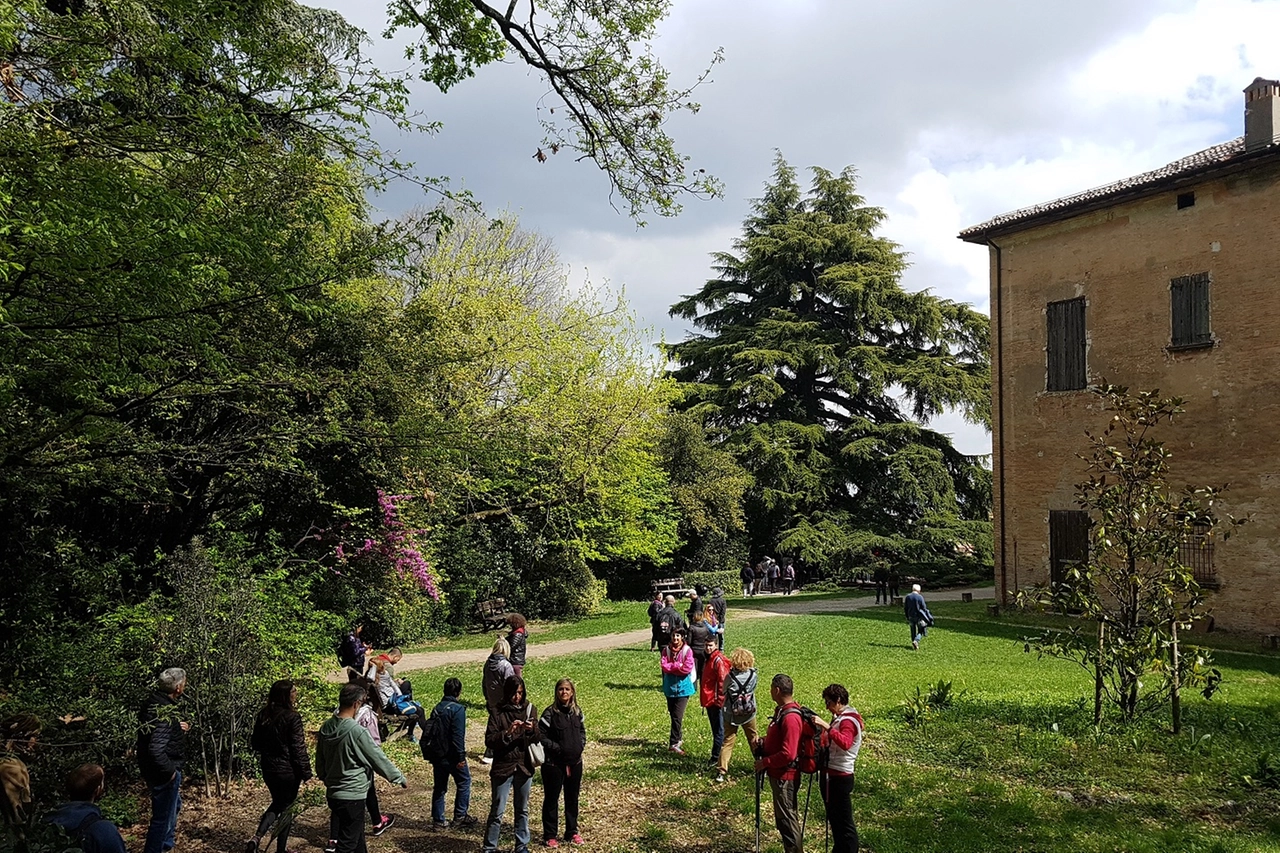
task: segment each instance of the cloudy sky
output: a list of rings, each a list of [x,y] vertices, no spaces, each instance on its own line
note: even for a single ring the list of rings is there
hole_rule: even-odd
[[[883,233],[901,244],[913,262],[903,285],[989,308],[986,251],[956,240],[958,230],[998,214],[1138,173],[1242,134],[1243,89],[1255,76],[1280,77],[1280,0],[1076,0],[1072,4],[1000,0],[896,0],[676,0],[655,47],[677,83],[693,79],[719,47],[726,58],[696,95],[702,112],[672,122],[679,148],[725,183],[723,199],[686,202],[683,215],[641,227],[609,206],[607,179],[563,153],[540,164],[532,158],[542,137],[535,110],[547,87],[520,64],[489,66],[445,95],[422,83],[415,87],[413,108],[444,126],[435,136],[382,134],[382,143],[414,161],[422,174],[449,176],[454,187],[469,189],[490,211],[514,210],[524,226],[552,237],[573,278],[621,287],[642,321],[673,341],[687,330],[667,316],[667,307],[710,277],[708,254],[729,249],[751,202],[770,176],[775,149],[796,167],[858,168],[861,193],[890,214]],[[337,10],[371,34],[370,53],[385,70],[410,69],[400,45],[381,39],[385,18],[381,0],[310,0]],[[938,423],[966,453],[990,452],[989,436],[954,417]],[[400,185],[374,201],[390,217],[429,200]]]

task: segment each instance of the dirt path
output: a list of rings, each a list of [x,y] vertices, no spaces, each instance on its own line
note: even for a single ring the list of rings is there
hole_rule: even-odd
[[[877,607],[872,597],[808,601],[779,595],[769,595],[766,607],[761,609],[738,607],[730,609],[728,618],[729,624],[746,619],[824,612],[843,612]],[[607,634],[584,638],[529,644],[529,659],[541,659],[584,652],[611,650],[637,645],[646,645],[650,639],[650,629],[646,627],[633,631]],[[398,673],[466,663],[482,663],[490,654],[490,649],[467,649],[439,652],[426,652],[406,654],[397,668]],[[994,586],[980,588],[946,590],[927,593],[926,598],[931,601],[960,600],[963,593],[972,593],[975,599],[989,599],[994,597]]]

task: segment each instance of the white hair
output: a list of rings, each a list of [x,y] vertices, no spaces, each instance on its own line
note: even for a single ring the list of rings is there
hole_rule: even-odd
[[[159,676],[157,684],[160,691],[166,694],[172,694],[186,683],[187,677],[184,669],[176,667],[173,667],[163,670]]]
[[[916,593],[921,593],[921,588],[920,584],[912,584],[912,591]]]
[[[508,641],[504,638],[498,635],[491,650],[493,654],[500,654],[505,657],[509,657],[511,653],[510,647]]]

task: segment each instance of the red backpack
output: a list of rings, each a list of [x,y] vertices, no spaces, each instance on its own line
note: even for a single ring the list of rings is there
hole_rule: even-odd
[[[815,711],[805,706],[787,707],[777,716],[779,726],[783,717],[790,713],[799,714],[802,722],[801,733],[796,759],[789,765],[802,773],[813,774],[826,766],[829,748],[822,736],[824,731],[812,722],[817,716]]]

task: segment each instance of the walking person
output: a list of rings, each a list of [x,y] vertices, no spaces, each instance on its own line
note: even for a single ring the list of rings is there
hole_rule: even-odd
[[[799,772],[796,765],[802,729],[802,719],[799,708],[793,697],[794,687],[791,677],[779,673],[771,681],[770,694],[776,707],[761,746],[760,756],[755,763],[755,771],[767,773],[772,793],[775,823],[780,835],[784,853],[803,853],[802,827],[798,804]]]
[[[478,822],[469,812],[471,778],[465,751],[466,708],[459,700],[463,683],[457,678],[450,677],[444,682],[442,699],[433,709],[432,714],[444,731],[442,738],[450,746],[440,762],[433,762],[432,816],[435,829],[444,829],[452,824],[445,817],[445,809],[448,783],[451,778],[456,786],[452,823],[469,828]]]
[[[190,730],[190,723],[180,719],[179,703],[187,685],[186,673],[182,668],[172,667],[164,670],[159,676],[155,690],[142,706],[139,716],[139,732],[136,749],[142,776],[150,792],[152,813],[143,847],[143,853],[164,853],[175,848],[176,822],[181,806],[180,790],[186,733]]]
[[[353,683],[365,688],[366,692],[365,699],[358,708],[354,719],[369,735],[374,744],[380,747],[382,742],[379,717],[375,709],[381,706],[382,702],[377,687],[371,681],[361,678]],[[373,769],[369,768],[366,773],[369,779],[368,790],[365,799],[365,806],[370,819],[372,833],[376,836],[383,834],[392,826],[395,820],[394,816],[381,813]],[[334,853],[338,847],[339,823],[338,814],[331,811],[329,825],[330,840],[324,849],[324,853]]]
[[[831,684],[821,692],[825,705],[832,716],[830,724],[818,718],[814,718],[814,725],[823,730],[823,742],[830,748],[827,763],[820,773],[819,786],[832,836],[832,853],[859,853],[859,839],[853,815],[851,797],[854,781],[856,759],[863,739],[864,723],[858,711],[850,706],[848,692],[842,684]]]
[[[754,583],[755,573],[751,563],[747,561],[740,570],[740,578],[743,588],[743,597],[749,597],[752,593]]]
[[[724,725],[725,683],[731,665],[729,660],[718,647],[712,644],[702,671],[699,694],[700,703],[706,711],[712,735],[712,746],[708,764],[709,768],[718,768],[724,739],[725,729]]]
[[[366,853],[364,816],[368,792],[374,772],[400,787],[407,787],[407,780],[356,720],[360,707],[366,702],[368,691],[359,684],[348,684],[341,689],[339,696],[339,711],[321,726],[317,740],[315,769],[326,788],[326,802],[336,821],[336,853]],[[384,828],[374,830],[380,835]]]
[[[715,781],[724,782],[727,776],[730,762],[739,729],[746,733],[749,750],[754,754],[757,744],[757,709],[754,695],[758,680],[753,652],[739,646],[729,655],[730,669],[725,678],[725,692],[724,714],[725,736],[719,756],[718,771]]]
[[[689,699],[695,692],[693,673],[694,669],[694,657],[687,644],[685,629],[679,629],[672,636],[671,644],[664,649],[661,658],[661,667],[663,679],[663,691],[666,698],[670,720],[669,751],[683,756],[683,720]]]
[[[257,714],[251,736],[251,747],[260,755],[263,780],[271,796],[270,804],[261,816],[256,832],[245,844],[246,853],[257,853],[262,839],[278,824],[275,837],[277,853],[287,853],[289,833],[293,817],[289,810],[296,800],[302,783],[312,778],[310,758],[304,734],[302,719],[297,710],[297,689],[291,680],[278,680],[270,688],[265,707]]]
[[[563,791],[565,821],[563,838],[576,845],[584,844],[584,840],[579,831],[579,803],[583,772],[582,756],[586,739],[583,713],[577,702],[575,685],[570,678],[562,678],[556,683],[554,702],[543,713],[538,724],[546,757],[542,770],[544,793],[542,812],[543,836],[545,847],[558,848],[558,809],[561,792]]]
[[[910,629],[912,648],[918,650],[920,643],[927,634],[927,628],[933,625],[934,620],[921,593],[921,585],[913,584],[912,591],[904,600],[904,613]]]
[[[522,614],[513,612],[508,615],[507,619],[510,630],[506,638],[510,648],[508,657],[515,675],[522,678],[526,658],[527,620]]]
[[[525,685],[522,679],[513,675],[504,684],[503,702],[491,717],[486,728],[485,741],[494,754],[490,774],[492,794],[482,853],[497,853],[501,830],[501,819],[509,799],[513,800],[515,845],[515,853],[528,853],[530,837],[528,822],[528,804],[534,768],[529,755],[529,745],[541,742],[536,708],[526,700]]]
[[[491,653],[484,665],[482,676],[482,691],[485,698],[488,715],[486,726],[503,703],[506,680],[515,675],[513,667],[509,660],[510,647],[506,639],[499,637],[494,642]],[[492,764],[492,751],[487,744],[482,759],[484,764]]]

